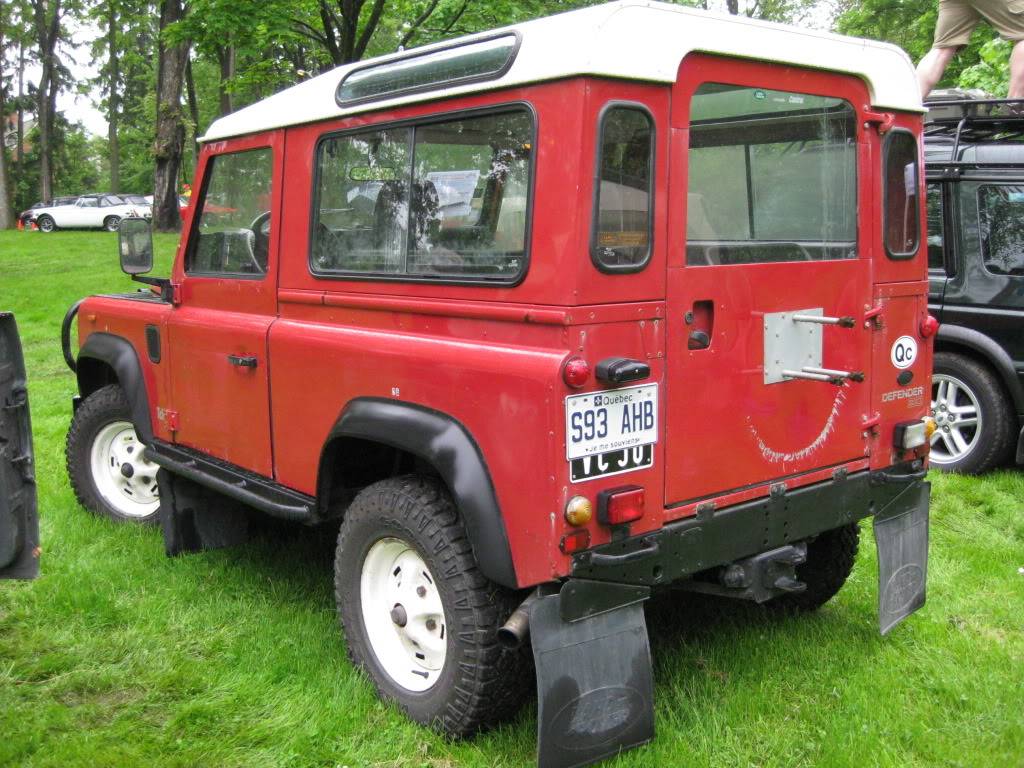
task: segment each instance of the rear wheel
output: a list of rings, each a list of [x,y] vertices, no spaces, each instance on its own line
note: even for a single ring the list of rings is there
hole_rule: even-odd
[[[975,360],[956,353],[938,352],[935,356],[932,390],[931,414],[936,422],[936,429],[931,439],[930,462],[939,469],[968,474],[984,472],[1001,462],[1005,457],[1012,441],[1013,413],[999,382],[989,369]]]
[[[147,523],[156,522],[159,510],[159,498],[156,477],[158,467],[147,459],[145,446],[141,443],[132,424],[129,404],[120,385],[109,385],[98,390],[85,399],[74,414],[67,439],[66,456],[71,485],[80,504],[94,513],[122,522],[128,521]]]
[[[808,544],[807,559],[803,564],[796,566],[796,578],[807,585],[803,592],[787,594],[770,601],[770,605],[794,611],[811,611],[816,610],[833,598],[844,585],[852,570],[859,546],[859,524],[853,523],[822,533]]]
[[[110,232],[117,232],[120,224],[121,218],[117,216],[109,216],[104,219],[104,229]]]
[[[395,701],[412,719],[459,738],[510,717],[521,704],[532,678],[525,653],[507,650],[498,644],[497,631],[514,607],[514,594],[490,582],[480,573],[455,506],[442,484],[416,475],[383,480],[362,490],[347,511],[338,538],[335,568],[336,599],[351,661],[368,673],[382,698]]]
[[[57,228],[53,219],[48,215],[40,215],[36,220],[36,226],[41,232],[48,233],[55,231]]]

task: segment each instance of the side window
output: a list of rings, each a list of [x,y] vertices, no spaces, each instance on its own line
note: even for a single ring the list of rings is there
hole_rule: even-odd
[[[839,98],[707,82],[698,88],[691,101],[687,230],[687,264],[710,265],[816,260],[852,259],[857,257],[857,175],[856,116],[852,105]]]
[[[317,185],[311,236],[311,268],[315,274],[358,274],[514,282],[524,272],[527,256],[527,230],[533,126],[532,116],[524,110],[413,126],[328,137],[319,144],[317,152]]]
[[[83,207],[92,208],[99,207],[99,201],[95,198],[84,198],[78,203]]]
[[[187,259],[186,271],[190,274],[228,274],[242,276],[262,276],[266,273],[269,251],[271,219],[270,202],[272,167],[272,152],[269,147],[213,156],[207,163],[203,190]]]
[[[926,188],[928,255],[928,269],[945,271],[944,245],[945,239],[944,207],[943,200],[942,185],[938,183],[929,183]]]
[[[591,249],[592,258],[599,269],[609,271],[635,271],[643,268],[649,258],[652,242],[653,154],[653,124],[647,112],[637,107],[615,106],[604,112],[600,124],[599,149],[595,197],[594,228]]]
[[[982,184],[978,189],[979,230],[983,260],[986,270],[999,275],[1024,275],[1024,185],[1002,185]]]
[[[916,253],[919,240],[919,174],[917,141],[911,133],[896,129],[888,135],[885,145],[884,198],[884,236],[887,253],[893,258],[910,258]]]

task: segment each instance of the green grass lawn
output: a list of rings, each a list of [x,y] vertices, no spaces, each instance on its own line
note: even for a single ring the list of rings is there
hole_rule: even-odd
[[[536,709],[531,703],[513,723],[469,742],[449,743],[376,700],[369,683],[349,665],[333,611],[329,538],[311,530],[234,549],[167,559],[158,529],[118,525],[93,517],[78,506],[68,486],[63,453],[75,380],[60,358],[59,327],[67,305],[85,294],[131,289],[116,263],[115,235],[64,231],[53,234],[0,232],[0,308],[17,313],[29,371],[43,545],[42,578],[28,583],[0,582],[0,766],[483,766],[525,766],[533,760]],[[814,616],[778,619],[750,606],[695,599],[661,599],[648,608],[655,669],[658,736],[652,745],[619,757],[616,766],[858,766],[875,765],[1022,766],[1024,757],[1024,473],[1003,470],[982,479],[934,476],[928,605],[885,638],[876,634],[876,560],[867,528],[853,577],[837,598]],[[158,237],[158,274],[167,274],[175,239]]]

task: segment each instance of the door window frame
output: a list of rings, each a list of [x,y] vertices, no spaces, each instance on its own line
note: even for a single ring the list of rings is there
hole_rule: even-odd
[[[882,165],[879,179],[882,189],[881,228],[882,244],[889,259],[900,261],[910,260],[919,254],[921,247],[921,227],[922,187],[921,178],[923,164],[921,158],[921,143],[913,133],[905,128],[896,127],[887,132],[883,140],[882,157]],[[888,235],[888,186],[889,160],[894,140],[897,135],[905,135],[910,137],[915,147],[915,179],[917,194],[914,208],[916,223],[916,238],[914,246],[906,252],[895,252],[891,250]]]

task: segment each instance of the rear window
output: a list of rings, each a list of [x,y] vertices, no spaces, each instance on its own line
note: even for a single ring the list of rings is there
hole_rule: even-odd
[[[1000,275],[1024,276],[1024,185],[1005,185],[985,184],[978,187],[979,232],[984,266],[990,272]]]
[[[591,253],[596,265],[604,271],[636,271],[645,265],[651,252],[653,179],[653,125],[649,114],[641,108],[630,106],[614,106],[605,111],[600,122],[599,150],[595,196],[595,222]]]
[[[891,258],[910,258],[916,253],[919,240],[919,173],[917,141],[911,133],[896,129],[886,138],[885,149],[884,212],[885,243],[887,252]]]
[[[760,88],[710,83],[699,86],[691,101],[687,235],[687,264],[714,265],[856,258],[857,196],[856,119],[853,107],[842,99]]]
[[[313,273],[509,283],[521,278],[527,261],[530,182],[533,148],[533,120],[530,112],[523,110],[327,137],[318,145],[316,195],[312,225],[310,262]]]

